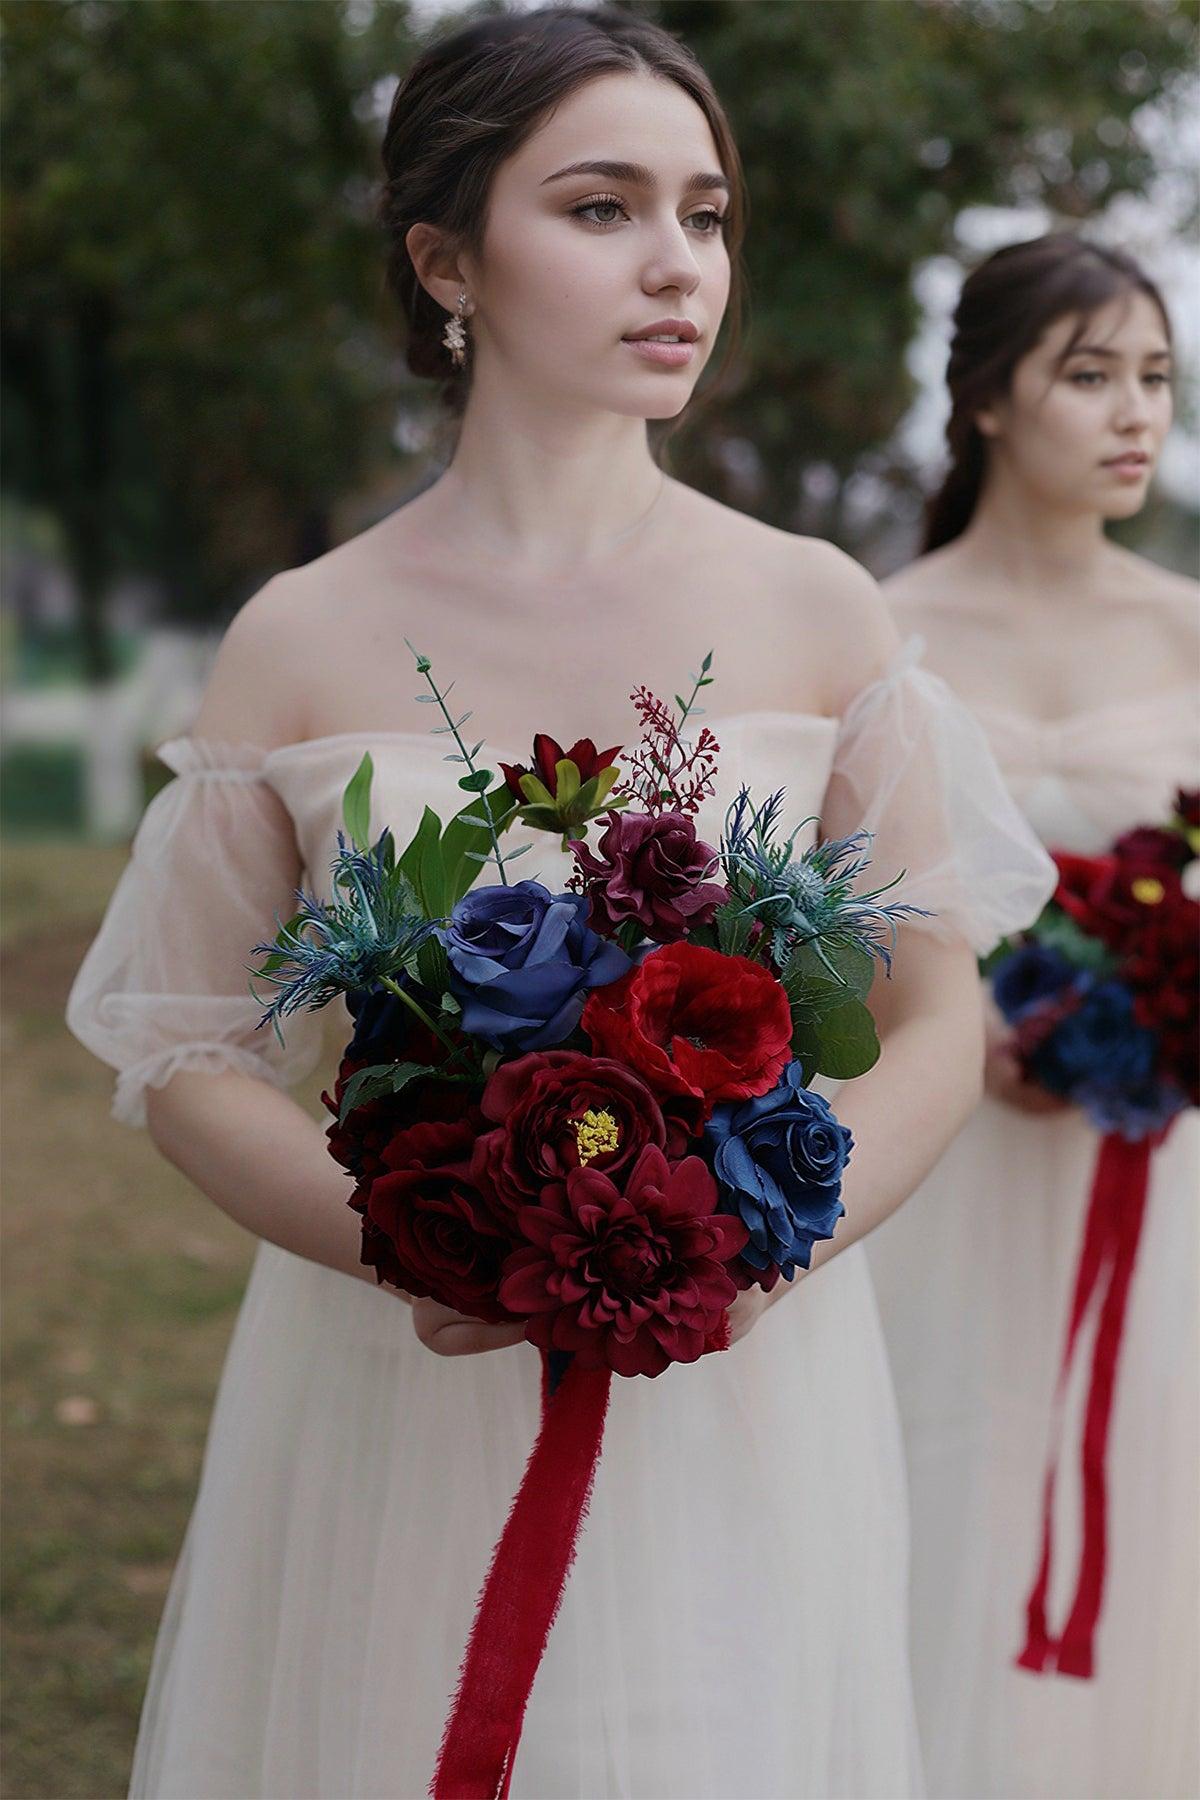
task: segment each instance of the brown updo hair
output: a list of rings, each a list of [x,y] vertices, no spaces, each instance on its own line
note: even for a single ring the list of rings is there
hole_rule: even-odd
[[[552,108],[589,80],[614,72],[647,73],[676,82],[704,112],[731,188],[725,233],[731,261],[730,332],[724,355],[707,391],[718,383],[740,345],[745,279],[740,259],[748,210],[742,167],[727,117],[707,75],[691,52],[664,28],[609,4],[584,8],[555,4],[527,13],[505,12],[487,16],[435,40],[418,56],[393,98],[382,146],[384,177],[378,214],[388,239],[387,280],[406,320],[406,363],[412,374],[440,381],[442,398],[452,417],[461,418],[470,390],[471,358],[458,370],[441,338],[449,316],[420,283],[404,242],[411,225],[423,221],[441,228],[462,249],[481,256],[491,184],[497,168],[529,138]]]
[[[982,488],[987,462],[986,442],[975,421],[980,410],[1008,392],[1015,367],[1059,318],[1077,312],[1080,324],[1062,353],[1061,362],[1082,338],[1094,312],[1121,295],[1142,292],[1156,304],[1170,339],[1170,324],[1161,292],[1131,255],[1091,242],[1071,232],[1056,232],[1000,249],[978,266],[965,281],[956,310],[946,377],[952,409],[945,433],[951,465],[940,487],[927,504],[922,554],[936,549],[960,536],[971,520]]]

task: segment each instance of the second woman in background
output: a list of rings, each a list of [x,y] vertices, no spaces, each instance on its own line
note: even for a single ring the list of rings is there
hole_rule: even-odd
[[[1200,1794],[1197,1521],[1200,1517],[1196,1205],[1200,1118],[1185,1113],[1154,1160],[1147,1216],[1129,1305],[1109,1451],[1109,1566],[1094,1680],[1018,1672],[1025,1600],[1038,1549],[1042,1477],[1055,1376],[1097,1139],[1082,1115],[1043,1099],[1021,1081],[1002,1030],[992,1031],[986,1099],[922,1189],[872,1242],[871,1257],[899,1387],[913,1490],[913,1665],[931,1795],[1101,1799]],[[1167,818],[1175,788],[1196,783],[1200,732],[1195,585],[1115,545],[1103,527],[1140,509],[1171,419],[1170,327],[1159,292],[1130,258],[1064,233],[999,251],[969,276],[958,307],[949,367],[951,471],[930,509],[924,555],[888,585],[899,622],[925,637],[928,661],[977,712],[1017,801],[1048,846],[1095,854],[1130,826]],[[1056,1530],[1070,1529],[1075,1497],[1066,1491]],[[1077,1546],[1068,1541],[1059,1571],[1069,1585]]]

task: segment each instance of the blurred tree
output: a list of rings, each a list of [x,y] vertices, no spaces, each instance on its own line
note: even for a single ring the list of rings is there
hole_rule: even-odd
[[[1067,221],[1093,214],[1117,193],[1144,190],[1154,171],[1151,155],[1139,136],[1137,112],[1150,101],[1170,105],[1194,70],[1197,44],[1195,8],[1162,0],[774,0],[732,5],[708,0],[626,0],[631,9],[663,23],[698,54],[728,108],[746,167],[752,210],[746,255],[752,298],[750,327],[737,385],[676,440],[675,467],[687,479],[711,491],[738,496],[758,514],[788,527],[798,524],[803,473],[821,465],[823,503],[804,508],[805,526],[844,540],[841,499],[846,479],[869,451],[885,443],[908,407],[913,388],[904,357],[918,320],[911,273],[928,256],[954,250],[954,221],[967,205],[1042,203]]]
[[[222,5],[200,0],[135,5],[126,0],[26,0],[5,9],[3,52],[3,176],[5,488],[54,512],[82,598],[88,669],[97,678],[109,671],[102,601],[115,570],[133,568],[161,576],[173,607],[185,616],[224,611],[256,578],[326,548],[329,506],[386,453],[395,395],[382,323],[381,253],[371,220],[370,176],[378,145],[361,102],[375,80],[343,3]],[[405,5],[390,6],[386,18],[388,56],[401,67],[412,53]]]
[[[102,598],[116,568],[159,573],[178,611],[220,614],[266,573],[320,552],[333,502],[358,490],[397,456],[390,434],[405,374],[390,345],[397,323],[383,289],[383,250],[371,218],[383,108],[418,42],[408,0],[253,0],[26,0],[4,7],[2,196],[5,486],[54,511],[85,600],[92,670],[105,669]],[[1116,194],[1144,189],[1154,169],[1139,132],[1139,108],[1171,104],[1196,57],[1195,10],[1164,0],[621,0],[663,23],[697,50],[731,111],[754,203],[747,252],[753,302],[747,345],[729,388],[676,439],[672,464],[684,478],[778,523],[847,537],[840,504],[847,476],[889,438],[911,397],[905,354],[917,320],[911,273],[926,257],[954,249],[955,219],[970,204],[1041,201],[1067,219],[1091,214]],[[505,0],[483,0],[458,15],[502,9]]]

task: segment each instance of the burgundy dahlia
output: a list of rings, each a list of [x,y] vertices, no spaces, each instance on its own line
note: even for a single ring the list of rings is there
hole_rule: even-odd
[[[582,840],[571,843],[583,890],[591,903],[589,922],[594,930],[611,938],[627,920],[638,924],[644,934],[660,944],[678,942],[695,926],[707,924],[729,895],[726,886],[708,879],[719,866],[718,854],[710,846],[698,840],[693,820],[678,810],[658,814],[611,812],[594,854]]]
[[[539,1205],[524,1207],[518,1218],[527,1246],[514,1251],[505,1262],[500,1287],[501,1302],[513,1312],[527,1316],[526,1337],[541,1348],[574,1352],[583,1367],[610,1367],[620,1375],[658,1375],[673,1361],[694,1362],[720,1334],[725,1313],[739,1292],[726,1267],[749,1239],[741,1219],[718,1212],[719,1196],[714,1176],[700,1157],[688,1157],[672,1168],[658,1146],[648,1144],[621,1183],[591,1167],[572,1169],[564,1182],[546,1184]]]

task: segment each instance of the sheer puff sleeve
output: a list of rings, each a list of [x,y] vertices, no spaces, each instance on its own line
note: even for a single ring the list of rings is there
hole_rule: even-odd
[[[253,947],[274,935],[276,916],[285,920],[295,911],[294,891],[302,875],[291,816],[262,773],[266,751],[253,745],[185,737],[166,742],[156,754],[177,775],[149,804],[135,835],[130,858],[71,988],[66,1011],[67,1027],[90,1051],[118,1071],[112,1117],[134,1126],[146,1125],[145,1089],[164,1086],[180,1069],[214,1072],[234,1068],[286,1088],[314,1069],[323,1048],[320,1015],[303,1012],[288,1021],[283,1047],[269,1025],[255,1029],[265,1007],[249,991]]]
[[[904,869],[904,878],[885,898],[927,909],[931,916],[905,919],[904,929],[923,928],[944,939],[964,937],[978,955],[984,955],[1005,935],[1032,923],[1055,888],[1055,867],[1007,790],[981,726],[943,680],[919,665],[925,642],[916,635],[905,642],[883,675],[856,694],[842,717],[822,817],[823,833],[839,837],[864,827],[873,832],[868,886],[880,885]]]

